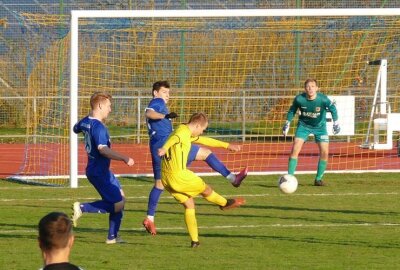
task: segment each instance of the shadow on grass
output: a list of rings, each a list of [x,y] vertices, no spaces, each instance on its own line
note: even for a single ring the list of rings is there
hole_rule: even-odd
[[[400,213],[389,211],[390,212],[380,211],[376,211],[356,210],[352,209],[348,210],[340,209],[341,210],[335,209],[328,209],[316,208],[300,207],[278,206],[260,206],[250,205],[246,205],[242,208],[261,209],[272,210],[293,211],[317,212],[322,213],[331,213],[352,214],[373,215],[381,215],[385,216],[390,215],[397,215]]]

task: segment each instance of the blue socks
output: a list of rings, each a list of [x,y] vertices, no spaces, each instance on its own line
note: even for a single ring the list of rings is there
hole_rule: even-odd
[[[211,153],[205,160],[206,163],[215,171],[219,172],[222,176],[227,177],[230,173],[230,172],[222,162],[218,159],[214,153]]]
[[[159,199],[163,191],[163,189],[159,189],[156,187],[154,185],[149,195],[148,208],[147,215],[152,216],[156,215],[155,214]]]
[[[81,203],[81,208],[82,212],[89,213],[103,213],[101,214],[109,213],[109,224],[108,239],[113,239],[117,237],[120,228],[123,215],[123,211],[122,211],[115,213],[114,207],[114,203],[111,203],[101,200],[97,201],[88,203]]]
[[[110,213],[109,218],[109,224],[108,239],[112,239],[117,238],[120,227],[123,215],[123,211],[119,211],[121,212],[114,213]]]
[[[114,213],[114,203],[107,202],[102,200],[98,201],[97,201],[89,203],[81,203],[81,208],[82,212],[91,213]]]

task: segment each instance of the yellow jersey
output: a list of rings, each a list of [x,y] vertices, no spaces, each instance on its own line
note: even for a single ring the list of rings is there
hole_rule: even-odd
[[[229,143],[221,141],[207,137],[200,136],[194,137],[191,136],[191,132],[187,125],[181,124],[173,132],[169,137],[163,146],[166,151],[165,155],[162,159],[162,174],[165,173],[171,174],[180,172],[187,169],[187,163],[189,152],[191,148],[191,143],[193,142],[205,145],[211,147],[215,147],[228,148]]]

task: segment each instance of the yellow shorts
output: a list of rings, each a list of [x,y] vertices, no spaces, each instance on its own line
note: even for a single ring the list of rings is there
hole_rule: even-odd
[[[190,197],[194,197],[205,191],[206,183],[198,176],[190,170],[185,170],[175,173],[169,173],[162,171],[162,182],[165,188],[178,202],[183,203],[187,201]]]

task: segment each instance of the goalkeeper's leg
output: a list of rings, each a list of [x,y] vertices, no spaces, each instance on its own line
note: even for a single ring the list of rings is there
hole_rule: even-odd
[[[298,138],[296,137],[294,142],[292,148],[288,163],[288,174],[293,175],[295,174],[296,169],[298,162],[298,156],[301,150],[304,143],[304,141],[302,138]]]
[[[315,180],[316,182],[321,181],[325,172],[327,165],[328,158],[329,152],[329,143],[327,142],[318,142],[318,146],[320,151],[320,158],[318,163],[317,174]]]

